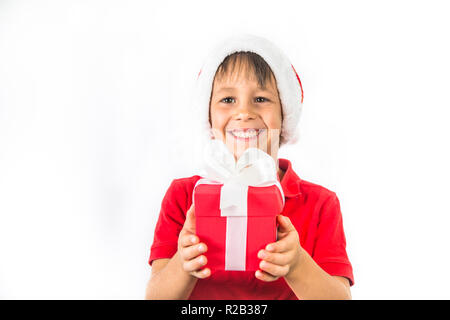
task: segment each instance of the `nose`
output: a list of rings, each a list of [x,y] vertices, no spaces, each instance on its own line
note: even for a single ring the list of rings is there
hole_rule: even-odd
[[[236,109],[236,114],[235,112],[234,119],[237,120],[247,121],[250,120],[255,120],[257,117],[250,103],[246,102],[241,102]]]

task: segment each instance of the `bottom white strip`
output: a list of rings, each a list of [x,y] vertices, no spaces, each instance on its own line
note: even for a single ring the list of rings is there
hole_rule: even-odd
[[[225,270],[244,271],[246,266],[246,252],[247,244],[246,246],[247,232],[247,215],[242,217],[227,217],[226,234],[226,241],[225,264]]]

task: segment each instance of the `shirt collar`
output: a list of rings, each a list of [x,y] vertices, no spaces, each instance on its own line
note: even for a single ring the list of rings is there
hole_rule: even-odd
[[[285,197],[294,197],[302,194],[300,188],[300,182],[301,180],[296,173],[295,173],[289,160],[281,158],[278,159],[279,166],[285,173],[280,183],[284,193]],[[279,181],[279,176],[278,179]]]

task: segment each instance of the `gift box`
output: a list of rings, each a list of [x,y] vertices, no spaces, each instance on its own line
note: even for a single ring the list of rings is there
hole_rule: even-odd
[[[208,260],[207,265],[212,272],[221,270],[246,271],[258,271],[260,261],[257,255],[258,251],[264,248],[269,243],[276,241],[277,230],[276,217],[282,212],[284,205],[284,195],[277,177],[275,162],[272,157],[262,150],[255,148],[247,148],[236,163],[233,155],[221,140],[211,140],[204,154],[204,171],[194,187],[193,197],[196,219],[196,235],[209,247],[205,254]]]
[[[276,217],[283,209],[283,198],[277,185],[258,187],[247,186],[247,213],[234,213],[230,216],[222,216],[220,207],[221,193],[224,184],[200,184],[195,187],[194,195],[196,222],[196,233],[202,242],[206,243],[208,250],[205,254],[208,261],[207,265],[212,272],[223,270],[248,271],[255,271],[259,269],[260,260],[257,256],[258,251],[264,248],[269,243],[276,241],[277,230]]]

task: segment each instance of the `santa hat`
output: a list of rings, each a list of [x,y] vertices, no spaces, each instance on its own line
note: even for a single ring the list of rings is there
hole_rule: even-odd
[[[297,142],[298,136],[298,131],[297,127],[301,113],[303,101],[303,90],[300,79],[293,66],[285,55],[276,45],[265,38],[249,34],[240,34],[235,36],[227,37],[216,45],[207,57],[198,75],[194,96],[191,98],[201,120],[201,129],[206,137],[211,138],[211,127],[209,121],[209,106],[214,77],[219,66],[228,55],[241,51],[248,51],[253,52],[261,56],[270,67],[275,77],[282,106],[283,118],[280,144]]]

